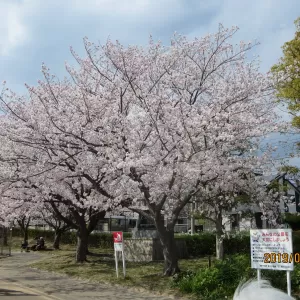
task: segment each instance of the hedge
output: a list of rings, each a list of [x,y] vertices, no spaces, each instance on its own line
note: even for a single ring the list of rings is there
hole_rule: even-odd
[[[183,239],[186,241],[187,248],[189,256],[194,257],[196,257],[208,255],[213,255],[215,252],[215,235],[214,235],[210,233],[200,233],[202,234],[190,235],[180,235],[176,236],[176,238]]]
[[[256,270],[251,268],[250,254],[239,254],[237,255],[232,255],[225,258],[224,261],[216,261],[211,268],[201,268],[195,272],[196,271],[186,271],[176,275],[173,278],[172,286],[177,288],[184,293],[190,293],[195,295],[197,299],[205,300],[228,299],[232,299],[235,290],[240,282],[255,278],[256,276]],[[262,270],[262,277],[269,280],[273,286],[286,292],[286,278],[283,271],[267,270]],[[291,274],[292,290],[294,296],[299,295],[300,289],[299,285],[300,281],[300,264],[296,264],[294,270]],[[299,300],[299,297],[294,298]]]
[[[215,255],[215,250],[216,246],[215,235],[212,233],[203,233],[190,236],[192,235],[179,235],[175,237],[182,239],[186,241],[188,252],[191,257],[198,257],[210,255]],[[250,253],[250,237],[248,232],[246,233],[231,234],[224,239],[224,254],[228,255],[235,254],[245,254]],[[300,231],[293,231],[293,249],[294,253],[300,253]]]
[[[111,233],[92,233],[89,237],[89,247],[109,248],[113,248],[113,239]],[[46,241],[46,244],[51,244],[54,240],[54,231],[39,229],[28,229],[28,238],[33,239],[38,236],[43,236]],[[77,240],[75,231],[67,231],[62,234],[61,240],[61,244],[67,244],[76,245]],[[18,236],[21,237],[23,236],[20,228],[13,228],[12,236],[14,237]],[[123,234],[124,238],[131,238],[131,233],[125,232]]]
[[[293,214],[289,213],[285,213],[284,220],[284,222],[288,224],[292,229],[296,231],[296,230],[300,230],[300,216]]]
[[[215,255],[215,235],[212,233],[204,232],[204,233],[192,235],[176,235],[176,238],[185,240],[186,242],[188,252],[190,257],[200,257],[210,255]],[[241,233],[237,234],[232,234],[224,239],[224,253],[228,255],[235,254],[244,254],[250,253],[250,240],[249,233]],[[108,248],[113,248],[113,241],[111,233],[92,233],[89,238],[89,247]],[[37,236],[43,236],[45,239],[47,244],[51,244],[54,239],[54,233],[55,232],[41,229],[28,229],[29,239],[33,239]],[[61,244],[67,244],[76,245],[76,232],[72,232],[68,231],[63,234],[61,240]],[[300,253],[300,231],[293,231],[293,251]],[[13,228],[13,237],[22,236],[21,230],[18,228]],[[131,233],[124,232],[124,238],[131,238]]]

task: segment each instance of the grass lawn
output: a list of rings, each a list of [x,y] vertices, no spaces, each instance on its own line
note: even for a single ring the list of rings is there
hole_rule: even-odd
[[[115,267],[115,263],[112,249],[90,249],[93,255],[88,255],[88,262],[80,264],[75,264],[75,251],[74,247],[66,246],[62,246],[62,249],[57,251],[44,251],[42,260],[31,265],[31,267],[40,269],[69,275],[77,278],[86,279],[95,282],[114,284],[135,288],[141,290],[146,290],[158,293],[176,295],[180,296],[180,292],[171,289],[170,285],[172,278],[162,277],[163,262],[126,262],[126,279],[123,278],[122,269],[122,261],[119,262],[119,278],[116,277]],[[194,270],[208,266],[208,259],[200,259],[180,260],[179,265],[182,270]]]

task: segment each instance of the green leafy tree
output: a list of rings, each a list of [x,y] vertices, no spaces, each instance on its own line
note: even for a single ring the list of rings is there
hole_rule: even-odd
[[[294,177],[296,178],[300,176],[300,170],[299,168],[295,166],[286,165],[281,167],[280,166],[279,171],[282,172],[289,174],[289,175]]]
[[[295,22],[296,30],[294,39],[285,43],[282,48],[283,50],[283,55],[280,59],[278,63],[272,67],[271,71],[273,74],[276,81],[277,95],[279,99],[288,105],[289,112],[293,115],[292,125],[300,129],[300,61],[300,16]]]

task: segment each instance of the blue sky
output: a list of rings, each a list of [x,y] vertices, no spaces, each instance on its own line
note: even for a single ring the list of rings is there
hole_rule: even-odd
[[[215,32],[220,22],[225,26],[237,25],[241,28],[235,38],[236,43],[240,40],[248,41],[257,39],[261,43],[253,52],[260,56],[262,70],[267,71],[281,57],[281,47],[283,43],[293,38],[295,30],[294,21],[300,14],[300,0],[294,0],[126,0],[0,0],[0,81],[6,80],[9,87],[18,92],[25,92],[24,83],[34,85],[41,76],[41,65],[44,61],[52,72],[61,77],[65,75],[64,62],[74,63],[69,51],[71,45],[79,54],[84,55],[82,39],[86,36],[92,41],[105,43],[109,36],[113,40],[117,39],[126,44],[137,44],[142,45],[147,43],[149,34],[167,44],[174,31],[193,37]],[[277,136],[273,140],[274,144],[283,139],[290,140],[290,137]],[[286,119],[289,115],[283,114]]]

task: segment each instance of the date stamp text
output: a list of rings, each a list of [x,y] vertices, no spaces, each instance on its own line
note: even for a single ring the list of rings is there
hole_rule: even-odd
[[[290,263],[294,262],[296,263],[300,263],[300,253],[277,253],[267,252],[269,253],[264,253],[264,263]]]

